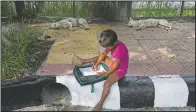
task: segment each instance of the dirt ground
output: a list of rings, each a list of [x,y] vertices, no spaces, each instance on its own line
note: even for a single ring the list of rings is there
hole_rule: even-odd
[[[31,111],[91,111],[92,109],[92,108],[80,106],[76,106],[64,105],[41,105],[39,106],[35,106],[27,107],[15,110],[13,111],[28,111],[26,110]],[[195,111],[195,107],[183,107],[175,108],[177,107],[165,108],[156,108],[150,107],[152,108],[146,107],[142,108],[123,108],[118,111]],[[111,111],[113,110],[104,109],[101,111]]]
[[[54,39],[56,39],[55,43],[53,45],[46,61],[46,64],[74,64],[74,58],[73,60],[74,55],[77,55],[83,58],[88,58],[96,56],[99,54],[98,45],[98,43],[96,37],[96,31],[106,29],[111,28],[111,26],[105,25],[104,26],[92,25],[90,30],[78,29],[74,31],[70,31],[66,29],[53,30],[51,29],[46,30],[44,33],[40,38],[40,39],[44,39],[45,36],[51,36],[51,40]]]

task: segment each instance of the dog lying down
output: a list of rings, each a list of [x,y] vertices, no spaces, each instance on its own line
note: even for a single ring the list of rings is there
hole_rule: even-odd
[[[86,29],[84,30],[89,30],[89,25],[85,19],[83,18],[76,18],[68,17],[70,18],[66,18],[57,22],[51,23],[47,23],[44,25],[51,29],[67,28],[70,30],[74,30],[76,29],[72,27],[80,27]]]
[[[137,21],[133,20],[130,16],[130,19],[128,25],[128,26],[133,28],[137,30],[137,31],[145,28],[152,27],[158,27],[163,28],[168,31],[169,30],[173,30],[171,29],[175,27],[171,27],[171,26],[168,22],[167,20],[161,19],[154,19],[140,20]]]

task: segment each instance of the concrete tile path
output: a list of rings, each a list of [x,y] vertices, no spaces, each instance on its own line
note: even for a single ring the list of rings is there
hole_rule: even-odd
[[[180,29],[181,30],[172,29],[174,30],[168,31],[163,30],[165,29],[157,28],[152,28],[144,29],[140,31],[136,31],[132,30],[126,26],[125,25],[115,24],[112,25],[113,30],[114,30],[118,33],[119,39],[123,42],[128,46],[130,58],[130,62],[129,67],[130,65],[129,73],[126,75],[136,75],[134,76],[142,75],[146,75],[150,76],[155,75],[168,75],[166,74],[173,75],[191,75],[195,74],[195,23],[177,23],[173,24],[174,27]]]
[[[113,30],[117,32],[119,39],[126,44],[129,50],[130,61],[129,62],[129,70],[127,75],[136,76],[143,76],[166,75],[191,75],[195,74],[195,23],[179,23],[173,22],[173,26],[179,30],[174,29],[170,31],[166,31],[160,28],[151,28],[145,29],[138,31],[133,30],[125,25],[117,24],[109,24]],[[62,75],[71,74],[71,70],[73,69],[73,61],[71,57],[73,57],[72,50],[68,48],[70,55],[66,54],[70,58],[66,61],[61,59],[57,52],[55,54],[55,60],[51,60],[48,64],[44,65],[40,72],[40,75],[49,74],[53,73],[57,75]],[[96,48],[91,49],[92,53],[89,52],[85,54],[85,49],[82,49],[88,47],[80,46],[85,44],[83,44],[77,44],[78,48],[75,49],[82,58],[87,58],[98,55],[95,51]],[[92,38],[96,38],[96,36],[99,36],[100,31],[104,29],[103,27],[102,29],[98,29],[95,33],[95,30],[91,31]],[[103,52],[104,48],[97,46],[99,53]],[[93,46],[93,43],[87,42],[86,46]],[[71,35],[76,36],[76,34],[69,34],[67,31],[67,35]],[[64,61],[70,63],[61,63]],[[105,29],[109,28],[108,25]]]

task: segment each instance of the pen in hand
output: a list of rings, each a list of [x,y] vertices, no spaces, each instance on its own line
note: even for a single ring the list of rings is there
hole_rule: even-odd
[[[94,64],[92,60],[91,61],[93,65],[94,70],[96,71],[95,65]]]

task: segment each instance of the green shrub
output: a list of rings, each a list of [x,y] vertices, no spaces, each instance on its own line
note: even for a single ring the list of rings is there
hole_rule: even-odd
[[[1,69],[2,73],[1,74],[1,78],[2,80],[15,78],[19,77],[25,73],[29,73],[27,72],[33,68],[33,67],[38,66],[41,64],[41,61],[39,56],[37,52],[40,52],[41,49],[39,48],[42,46],[38,39],[36,38],[39,36],[39,32],[34,28],[25,28],[23,32],[20,32],[22,33],[12,30],[9,31],[11,32],[7,35],[5,36],[11,41],[12,45],[8,47],[4,47],[4,49],[2,49],[2,56],[1,61],[2,59],[2,65]]]

